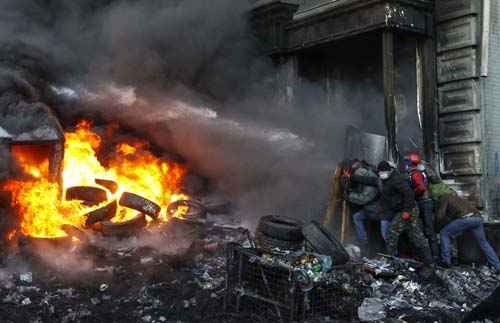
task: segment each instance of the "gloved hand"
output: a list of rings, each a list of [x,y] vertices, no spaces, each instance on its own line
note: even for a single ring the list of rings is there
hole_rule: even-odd
[[[405,221],[409,221],[411,218],[411,214],[408,212],[404,211],[403,213],[402,211],[402,219]]]

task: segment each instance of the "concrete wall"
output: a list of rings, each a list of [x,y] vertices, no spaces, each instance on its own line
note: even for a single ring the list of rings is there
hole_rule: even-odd
[[[480,79],[480,40],[482,0],[437,0],[435,16],[436,27],[437,69],[438,95],[439,135],[439,144],[441,164],[441,171],[445,178],[452,180],[456,189],[480,205],[486,206],[488,199],[481,188],[485,169],[482,160],[484,154],[483,121],[483,115],[481,110]]]
[[[486,195],[487,193],[489,203],[488,207],[491,216],[500,219],[500,54],[500,4],[494,0],[491,3],[491,15],[489,45],[489,53],[488,76],[482,79],[481,88],[481,102],[485,125],[484,131],[485,147],[484,163],[486,172],[485,174],[484,189]]]

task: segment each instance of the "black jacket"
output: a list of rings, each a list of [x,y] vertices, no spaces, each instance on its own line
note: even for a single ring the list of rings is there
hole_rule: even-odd
[[[404,212],[404,211],[411,212],[416,206],[415,198],[413,190],[410,188],[403,175],[395,170],[388,179],[381,182],[381,190],[380,205],[383,213],[387,214],[387,216],[393,216],[397,213]]]

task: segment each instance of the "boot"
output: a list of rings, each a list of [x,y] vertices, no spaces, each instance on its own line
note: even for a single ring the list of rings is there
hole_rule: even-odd
[[[433,258],[431,254],[431,250],[428,248],[424,248],[426,249],[422,250],[422,259],[425,266],[431,266],[435,263]]]
[[[432,256],[435,262],[439,261],[440,257],[440,251],[439,246],[437,242],[438,241],[430,241],[430,244]]]
[[[370,258],[369,245],[367,242],[362,242],[364,243],[360,243],[359,245],[361,252],[361,257],[364,258]]]

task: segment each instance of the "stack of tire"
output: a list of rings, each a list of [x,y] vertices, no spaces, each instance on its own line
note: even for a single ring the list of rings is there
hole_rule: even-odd
[[[284,250],[295,251],[301,249],[305,245],[314,252],[319,254],[331,256],[333,264],[338,265],[346,264],[350,259],[349,255],[343,246],[324,226],[317,222],[313,221],[304,226],[298,221],[291,218],[273,215],[269,215],[261,218],[258,225],[255,236],[258,248],[266,252],[271,252],[277,249]]]
[[[291,218],[273,215],[262,216],[257,227],[255,236],[257,245],[262,251],[270,252],[276,249],[294,251],[303,247],[304,242],[304,238],[302,234],[302,224],[298,221]]]

